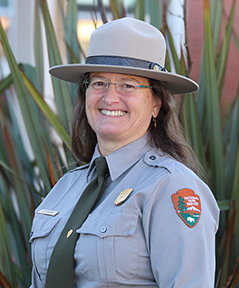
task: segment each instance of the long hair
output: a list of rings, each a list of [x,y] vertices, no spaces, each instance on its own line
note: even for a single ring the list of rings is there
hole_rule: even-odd
[[[149,84],[152,88],[154,96],[160,98],[162,105],[156,120],[156,129],[153,119],[152,119],[148,129],[150,133],[152,143],[155,147],[160,149],[164,153],[169,155],[178,161],[184,164],[195,172],[197,173],[199,167],[198,162],[194,153],[190,146],[188,145],[182,132],[182,128],[176,113],[176,107],[174,98],[171,94],[160,81],[149,79]],[[72,123],[72,135],[71,139],[72,143],[72,150],[75,156],[82,162],[88,163],[92,158],[97,140],[96,135],[88,123],[85,108],[85,97],[86,89],[83,82],[79,85],[78,92],[79,99],[75,107]],[[88,80],[90,74],[88,72],[83,79]]]
[[[86,88],[82,81],[78,88],[78,100],[75,106],[74,111],[72,122],[72,130],[71,141],[72,151],[77,158],[78,158],[80,162],[84,162],[86,163],[90,162],[91,158],[92,158],[97,140],[95,132],[92,129],[88,122],[85,109],[85,98]],[[85,82],[89,77],[90,73],[87,73],[84,78]]]
[[[149,79],[149,84],[152,88],[154,96],[160,98],[161,102],[161,107],[158,115],[156,119],[156,129],[155,124],[152,120],[149,127],[150,134],[153,144],[163,152],[169,155],[178,161],[182,163],[192,170],[198,174],[203,174],[203,170],[194,152],[186,140],[183,133],[183,129],[177,115],[176,110],[176,103],[173,95],[169,92],[164,83],[161,83],[160,81]]]

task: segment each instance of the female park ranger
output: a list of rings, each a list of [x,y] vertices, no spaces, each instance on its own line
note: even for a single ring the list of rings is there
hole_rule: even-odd
[[[30,241],[32,245],[32,288],[111,287],[214,288],[215,256],[215,234],[218,228],[219,210],[212,193],[208,187],[197,175],[197,165],[194,155],[183,137],[176,114],[172,93],[179,94],[194,92],[199,86],[193,81],[183,76],[167,72],[164,67],[166,48],[165,41],[159,30],[145,22],[130,18],[124,18],[102,25],[92,34],[86,64],[59,65],[51,68],[50,73],[59,79],[79,84],[79,99],[75,109],[72,125],[72,148],[75,155],[79,160],[89,163],[65,174],[36,210]]]

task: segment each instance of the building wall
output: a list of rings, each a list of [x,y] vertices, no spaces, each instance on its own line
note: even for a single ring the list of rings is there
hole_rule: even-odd
[[[11,23],[13,28],[10,32],[9,38],[11,46],[16,57],[19,62],[25,62],[34,65],[33,45],[34,5],[35,1],[29,0],[21,0],[21,5],[18,4],[18,0],[12,0],[13,13]],[[188,42],[193,62],[191,75],[192,79],[197,80],[200,61],[200,56],[202,52],[204,29],[204,1],[187,1],[188,34]],[[234,40],[231,38],[228,63],[227,67],[225,83],[223,94],[223,102],[232,101],[236,94],[238,88],[239,70],[239,56]],[[47,0],[53,20],[53,21],[56,28],[58,37],[62,41],[63,32],[59,31],[59,29],[63,29],[58,27],[59,13],[55,7],[58,7],[58,0]],[[236,2],[236,12],[234,18],[234,31],[239,39],[239,1]],[[233,0],[222,0],[224,7],[225,19],[225,23],[227,23],[227,18],[230,12]],[[46,75],[46,87],[50,87],[50,78],[47,72]],[[46,70],[48,72],[48,60],[47,57],[45,62]],[[46,88],[50,90],[45,92],[51,95],[51,88]],[[62,4],[64,4],[66,0],[61,0]]]
[[[192,78],[196,80],[198,76],[199,67],[200,63],[200,59],[199,55],[201,55],[203,45],[204,25],[204,1],[188,1],[188,41],[192,59],[193,63],[191,74]],[[233,100],[237,92],[239,80],[239,56],[234,39],[231,39],[230,43],[229,56],[226,71],[226,75],[224,88],[223,92],[222,105],[226,105]],[[239,39],[239,4],[237,0],[236,6],[236,10],[234,18],[233,29]],[[224,18],[226,25],[228,21],[228,16],[230,12],[233,0],[224,0],[223,3]]]

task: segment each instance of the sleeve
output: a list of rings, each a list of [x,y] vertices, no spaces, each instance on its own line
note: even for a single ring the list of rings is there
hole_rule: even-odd
[[[157,186],[150,197],[144,208],[143,217],[143,223],[148,250],[150,255],[152,270],[156,281],[159,287],[176,288],[214,288],[215,266],[215,235],[218,228],[219,216],[219,209],[212,193],[205,183],[200,180],[194,173],[174,173],[166,176]],[[186,205],[191,194],[199,198],[201,203],[201,207],[194,205]],[[180,206],[174,206],[173,200],[174,194],[178,197],[179,201],[175,202]],[[189,198],[187,198],[187,193],[181,195],[182,191],[189,191]],[[187,217],[182,217],[185,213],[189,213]],[[198,217],[196,222],[194,215]],[[190,208],[187,212],[185,208]]]

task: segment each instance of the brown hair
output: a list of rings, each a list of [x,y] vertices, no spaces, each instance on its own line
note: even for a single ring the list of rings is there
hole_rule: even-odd
[[[150,134],[151,132],[152,141],[156,147],[161,149],[161,151],[169,155],[178,161],[182,163],[197,173],[203,173],[200,165],[194,152],[187,142],[184,136],[182,127],[176,113],[176,105],[175,100],[173,96],[168,90],[162,82],[156,80],[149,79],[149,85],[153,87],[153,92],[155,96],[160,98],[161,102],[161,107],[158,115],[156,119],[157,128],[155,128],[152,120],[149,128]]]
[[[190,146],[188,145],[182,132],[182,128],[178,119],[175,108],[176,107],[174,98],[171,94],[160,81],[149,79],[149,85],[153,87],[153,93],[155,97],[160,97],[162,105],[156,120],[157,127],[155,129],[153,119],[150,124],[149,130],[153,144],[163,152],[169,155],[178,161],[184,164],[197,173],[198,167],[198,163],[195,155]],[[85,95],[86,89],[83,82],[79,85],[78,92],[79,98],[75,108],[72,123],[72,151],[79,160],[83,162],[90,162],[91,158],[92,158],[97,140],[95,132],[93,131],[88,123],[85,110]],[[86,80],[90,77],[88,72],[83,79]]]

